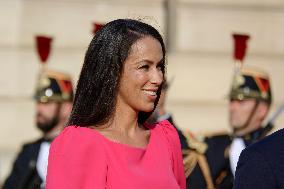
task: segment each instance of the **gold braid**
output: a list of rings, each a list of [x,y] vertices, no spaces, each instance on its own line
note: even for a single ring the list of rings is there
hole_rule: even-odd
[[[183,160],[185,172],[186,177],[189,177],[193,170],[196,166],[198,162],[198,164],[203,174],[207,187],[207,189],[215,189],[210,170],[206,157],[204,155],[208,147],[206,143],[197,140],[192,134],[193,133],[187,132],[188,133],[183,132],[183,135],[186,137],[189,148],[188,150],[183,150]]]

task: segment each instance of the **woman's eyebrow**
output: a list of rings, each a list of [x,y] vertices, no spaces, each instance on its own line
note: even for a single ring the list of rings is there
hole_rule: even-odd
[[[143,59],[139,61],[136,63],[148,62],[146,63],[154,64],[155,62],[147,59]],[[163,57],[161,60],[156,63],[158,64],[163,63]]]

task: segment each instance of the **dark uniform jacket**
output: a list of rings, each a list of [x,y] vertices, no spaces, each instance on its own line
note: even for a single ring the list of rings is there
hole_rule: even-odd
[[[198,146],[193,147],[191,139],[188,139],[181,130],[177,127],[173,121],[172,117],[168,117],[168,121],[173,124],[176,129],[178,133],[184,157],[184,161],[192,165],[185,165],[185,169],[189,169],[194,168],[190,172],[189,177],[187,174],[187,181],[186,179],[187,188],[194,189],[206,189],[207,185],[205,179],[204,174],[202,171],[198,162],[191,164],[193,162],[198,161],[200,153],[203,153],[197,151]],[[204,152],[206,157],[210,157],[211,158],[206,158],[209,164],[208,171],[212,174],[213,178],[218,177],[221,172],[227,168],[229,164],[228,159],[224,159],[224,150],[230,145],[231,141],[229,135],[219,135],[221,136],[216,136],[205,140],[209,148]],[[201,143],[196,145],[202,145]]]
[[[264,139],[252,145],[244,150],[241,154],[238,164],[236,173],[236,177],[234,189],[254,189],[252,188],[261,189],[284,189],[284,128],[283,130],[278,131]]]
[[[184,155],[185,170],[186,168],[191,166],[190,171],[187,175],[187,188],[192,189],[233,189],[234,178],[231,170],[229,158],[229,151],[233,136],[226,134],[212,135],[214,136],[207,137],[201,142],[197,145],[193,146],[190,138],[185,134],[177,128],[183,151],[188,151]],[[243,137],[244,142],[246,146],[248,146],[264,137],[268,132],[267,128],[261,128],[255,131],[254,131]],[[206,146],[206,149],[200,151],[198,148],[203,145]],[[170,118],[169,122],[173,123],[172,119]],[[192,165],[187,166],[187,163]],[[188,161],[185,160],[188,159]]]
[[[3,186],[3,189],[39,189],[42,182],[42,181],[37,172],[36,165],[39,152],[41,144],[44,140],[42,139],[37,140],[37,141],[23,145],[23,146],[14,163],[13,166],[12,170],[10,174],[6,180]]]
[[[230,169],[230,165],[228,155],[228,150],[231,143],[231,136],[223,134],[225,135],[218,135],[206,138],[205,138],[204,142],[207,146],[206,152],[202,153],[198,152],[198,160],[195,166],[190,174],[187,178],[187,188],[202,189],[213,188],[217,189],[221,189],[232,188],[232,175]],[[208,186],[209,178],[213,185],[212,187]],[[206,168],[205,166],[201,164],[206,164]],[[203,159],[199,158],[203,157]]]
[[[228,140],[229,137],[231,141],[232,141],[233,137],[228,135],[227,134],[228,138],[227,139],[223,139],[223,145],[221,145],[221,141],[219,141],[219,143],[220,144],[212,146],[209,142],[208,147],[208,151],[212,151],[212,153],[213,154],[205,156],[208,158],[209,166],[211,167],[215,167],[218,165],[224,168],[223,169],[222,171],[216,170],[218,171],[212,174],[215,185],[215,189],[232,189],[234,184],[234,177],[231,170],[229,158],[228,152],[229,153],[230,144]],[[267,135],[271,128],[270,127],[261,127],[258,129],[240,138],[244,139],[243,140],[246,147],[250,146],[251,145],[260,140]],[[218,161],[212,161],[212,156],[217,153],[219,155],[221,159]],[[220,156],[220,152],[222,152],[222,150],[224,155],[223,158]],[[212,140],[216,141],[216,136],[211,139]],[[217,173],[218,177],[216,177],[215,173]],[[221,162],[223,162],[222,166]]]

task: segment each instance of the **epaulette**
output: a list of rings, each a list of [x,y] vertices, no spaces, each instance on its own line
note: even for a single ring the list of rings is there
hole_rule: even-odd
[[[188,150],[184,150],[182,151],[183,153],[183,160],[185,175],[187,177],[191,174],[193,170],[196,166],[198,161],[198,153],[194,151]]]
[[[198,164],[204,177],[207,187],[207,189],[215,189],[212,177],[205,153],[208,147],[206,143],[204,141],[200,140],[200,137],[195,137],[192,132],[186,131],[182,131],[183,135],[187,138],[187,143],[190,149],[186,150],[183,150],[183,160],[185,173],[186,177],[189,177],[196,166]]]
[[[190,149],[193,150],[194,150],[200,154],[205,154],[206,151],[208,147],[206,143],[199,137],[196,137],[192,132],[188,131],[182,131],[183,135],[186,137],[187,143]]]

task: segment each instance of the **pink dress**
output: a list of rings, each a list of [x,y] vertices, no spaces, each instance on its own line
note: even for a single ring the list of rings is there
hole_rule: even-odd
[[[140,189],[185,189],[185,178],[182,159],[181,149],[179,139],[175,129],[168,121],[164,121],[157,124],[147,126],[150,130],[150,137],[149,142],[146,148],[139,148],[111,141],[95,130],[85,127],[72,126],[66,127],[62,133],[55,139],[51,146],[49,157],[46,189]]]

